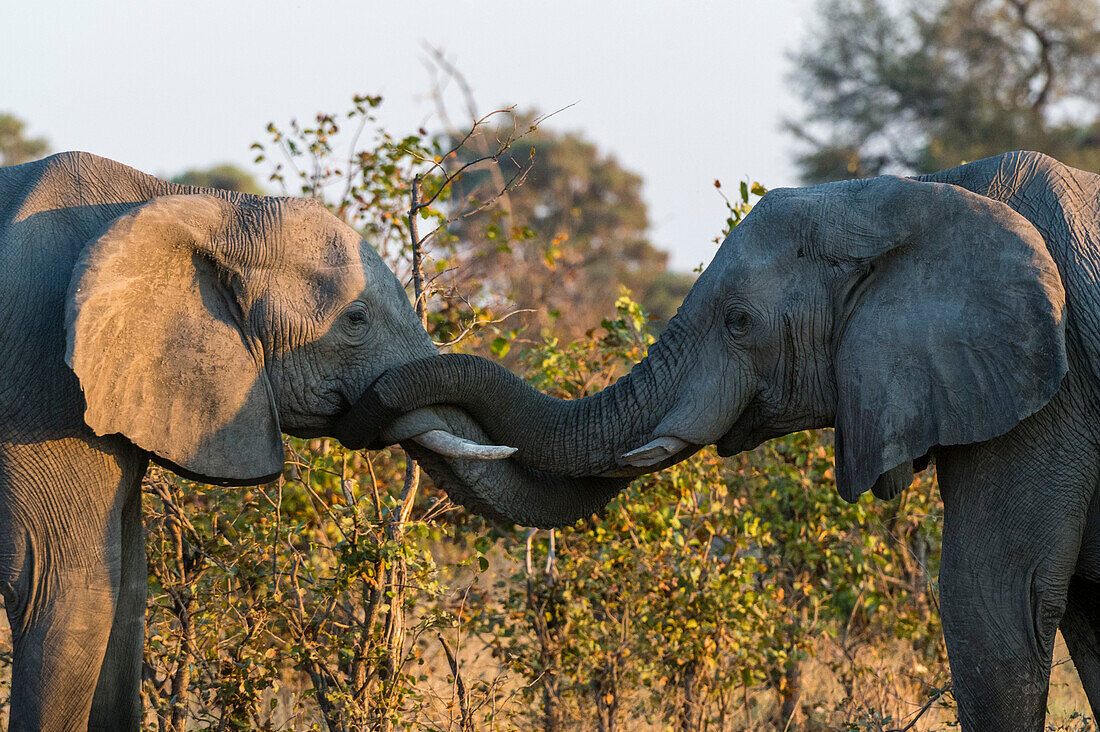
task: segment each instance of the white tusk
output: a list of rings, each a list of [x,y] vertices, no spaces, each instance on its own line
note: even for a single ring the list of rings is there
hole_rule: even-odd
[[[690,444],[676,437],[670,436],[661,436],[641,447],[624,454],[621,458],[624,462],[635,467],[649,467],[659,463],[690,447]]]
[[[437,453],[447,457],[474,460],[497,460],[506,458],[516,452],[517,448],[507,446],[491,445],[482,445],[462,438],[440,429],[432,429],[409,438]]]

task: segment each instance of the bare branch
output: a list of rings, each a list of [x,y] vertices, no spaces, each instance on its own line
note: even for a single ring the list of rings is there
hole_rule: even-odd
[[[475,729],[470,708],[469,695],[464,682],[455,656],[442,634],[436,634],[447,658],[454,679],[459,701],[460,715],[460,731],[465,732],[471,732]]]
[[[434,343],[439,348],[444,348],[453,346],[460,342],[475,329],[489,325],[498,324],[503,322],[511,317],[521,313],[526,313],[537,312],[533,309],[517,309],[499,318],[491,320],[474,320],[457,336],[453,339],[449,341],[441,343]]]
[[[890,728],[886,732],[908,732],[913,729],[922,716],[931,708],[933,704],[943,696],[953,690],[950,684],[942,688],[937,688],[930,697],[915,714],[913,718],[905,727],[899,728]]]

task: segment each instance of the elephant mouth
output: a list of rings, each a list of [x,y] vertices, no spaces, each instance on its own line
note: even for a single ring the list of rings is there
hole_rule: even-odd
[[[757,423],[743,424],[739,421],[715,442],[718,454],[722,457],[728,457],[752,450],[770,439],[784,435],[797,430],[789,429],[765,429]],[[813,428],[831,426],[827,424],[820,424]]]
[[[640,447],[623,454],[620,458],[623,467],[618,470],[604,473],[604,477],[634,477],[659,470],[685,459],[699,450],[703,445],[687,441],[673,435],[660,435]]]
[[[599,511],[630,482],[630,476],[593,476],[589,478],[570,478],[530,467],[517,455],[492,461],[457,458],[444,455],[411,436],[400,440],[402,446],[428,473],[436,487],[444,491],[453,502],[491,520],[545,528],[566,526]],[[441,421],[449,432],[478,445],[491,440],[477,421],[463,409],[449,405],[438,406],[410,412],[383,431],[386,439]]]
[[[500,460],[508,457],[516,452],[516,448],[510,446],[485,444],[479,441],[472,440],[455,433],[446,420],[442,419],[432,408],[420,408],[402,415],[381,431],[380,435],[382,440],[390,444],[413,442],[437,454],[448,458],[470,460]]]
[[[716,447],[718,452],[721,457],[729,457],[740,453],[750,448],[749,443],[742,431],[738,430],[731,430],[715,442]]]
[[[447,458],[477,461],[502,460],[516,452],[516,448],[504,445],[485,444],[467,439],[454,433],[436,411],[442,407],[436,406],[404,410],[386,406],[378,399],[372,387],[338,418],[330,432],[346,447],[357,450],[367,448],[374,449],[400,443],[415,443]]]

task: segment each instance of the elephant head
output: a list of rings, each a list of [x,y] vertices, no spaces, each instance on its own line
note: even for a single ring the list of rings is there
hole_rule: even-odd
[[[67,361],[78,378],[85,402],[84,420],[98,435],[122,434],[179,474],[219,484],[246,485],[269,481],[281,473],[285,457],[280,432],[308,438],[330,433],[337,419],[386,369],[437,353],[399,282],[372,247],[315,201],[220,194],[176,187],[110,219],[104,230],[91,236],[73,270],[66,305]],[[471,443],[451,433],[448,421],[464,426],[454,409],[440,408],[406,415],[386,433],[389,442],[404,440],[434,457],[443,481],[478,473],[477,461],[507,456],[512,449]]]
[[[802,429],[835,426],[838,488],[850,502],[869,489],[887,498],[906,486],[933,446],[979,442],[1003,433],[1048,403],[1068,369],[1063,321],[1064,295],[1059,273],[1037,229],[1005,205],[954,186],[888,177],[769,192],[725,241],[647,357],[615,384],[594,396],[574,401],[555,400],[530,389],[493,363],[467,356],[441,356],[384,373],[346,417],[341,428],[349,441],[372,442],[390,420],[410,409],[443,403],[461,406],[494,440],[519,448],[509,461],[555,476],[619,478],[657,470],[713,443],[724,456],[747,450],[768,439]],[[483,499],[505,514],[542,525],[569,523],[598,499],[552,503],[544,493],[510,492],[505,506]]]

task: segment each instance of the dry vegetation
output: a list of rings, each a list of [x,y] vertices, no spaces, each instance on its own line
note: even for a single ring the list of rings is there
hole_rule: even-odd
[[[287,470],[276,483],[252,489],[204,487],[153,468],[144,483],[150,588],[143,692],[149,729],[500,730],[927,730],[953,727],[954,709],[938,612],[936,583],[942,511],[931,470],[893,502],[842,503],[835,492],[831,433],[804,431],[723,462],[709,449],[654,476],[639,479],[600,516],[552,534],[491,524],[455,508],[396,450],[352,454],[330,440],[287,440]],[[634,284],[661,303],[678,288],[649,276],[664,265],[641,236],[646,222],[629,211],[595,211],[570,250],[566,212],[579,207],[551,178],[527,200],[518,198],[539,151],[571,164],[600,168],[603,181],[635,193],[638,183],[581,142],[538,130],[539,120],[502,110],[475,123],[469,135],[391,137],[373,121],[379,97],[362,96],[347,115],[319,115],[312,126],[272,127],[256,158],[272,165],[271,181],[293,194],[318,197],[373,242],[409,288],[434,338],[449,348],[502,357],[535,386],[567,398],[587,395],[609,383],[643,355],[664,320],[610,285],[621,276],[589,267],[587,245],[625,227],[634,233],[615,257],[637,256],[647,279]],[[1048,709],[1051,729],[1096,729],[1063,644],[1058,643]],[[508,311],[565,275],[573,290],[601,293],[555,329],[553,312],[520,327]],[[729,203],[728,227],[735,227],[764,188],[747,181]],[[9,673],[10,632],[0,633],[0,673]],[[346,158],[334,149],[343,127],[354,131]],[[6,677],[0,675],[0,710],[5,708]],[[537,212],[548,232],[523,219]],[[582,203],[598,210],[600,195]]]

